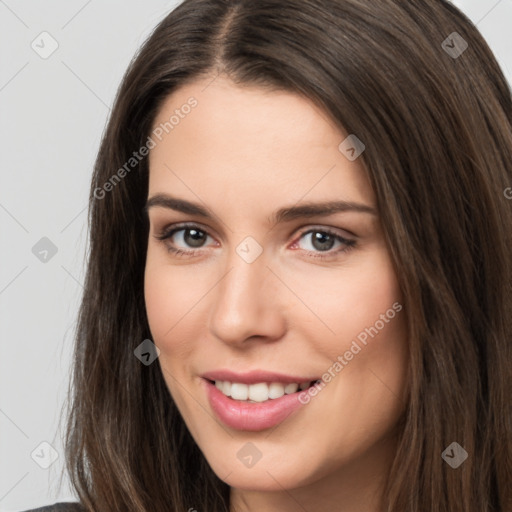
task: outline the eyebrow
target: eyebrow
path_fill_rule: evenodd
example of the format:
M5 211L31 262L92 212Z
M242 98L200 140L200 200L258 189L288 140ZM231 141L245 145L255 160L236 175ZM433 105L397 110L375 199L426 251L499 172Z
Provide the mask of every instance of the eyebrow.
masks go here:
M269 224L285 222L300 218L307 218L319 216L328 216L338 213L350 211L369 214L377 216L377 211L372 207L365 204L340 200L342 201L312 202L282 208L274 212L268 219ZM149 210L154 207L160 207L170 209L187 214L200 216L209 219L213 220L214 217L207 209L200 205L186 200L177 198L164 194L156 194L147 200L146 204L143 210L147 214Z

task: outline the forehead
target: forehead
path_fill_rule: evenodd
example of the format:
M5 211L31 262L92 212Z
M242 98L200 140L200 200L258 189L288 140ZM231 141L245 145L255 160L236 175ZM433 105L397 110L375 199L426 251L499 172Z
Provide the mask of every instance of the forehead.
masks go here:
M238 86L224 78L218 76L215 80L207 79L185 85L168 97L160 109L153 124L152 137L155 143L150 152L150 173L149 194L178 189L191 199L201 194L207 197L214 195L225 202L246 200L282 203L285 195L287 201L340 199L373 203L373 195L361 160L350 161L338 147L349 134L334 124L327 114L307 98L288 91L271 91L256 87Z

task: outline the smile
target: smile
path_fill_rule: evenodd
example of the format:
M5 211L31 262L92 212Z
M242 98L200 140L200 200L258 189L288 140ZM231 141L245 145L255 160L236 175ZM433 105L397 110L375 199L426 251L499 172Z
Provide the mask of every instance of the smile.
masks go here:
M220 380L210 381L214 383L215 387L223 393L227 397L240 401L245 401L249 403L259 403L277 399L283 396L295 393L299 390L303 390L307 389L318 381L308 381L300 383L289 383L285 384L280 382L269 382L271 383L262 382L249 385L244 383L234 382Z
M304 405L299 399L299 395L320 380L318 379L286 375L258 370L242 374L237 374L227 369L203 374L200 380L211 408L216 417L225 425L236 430L258 431L274 427L279 424Z

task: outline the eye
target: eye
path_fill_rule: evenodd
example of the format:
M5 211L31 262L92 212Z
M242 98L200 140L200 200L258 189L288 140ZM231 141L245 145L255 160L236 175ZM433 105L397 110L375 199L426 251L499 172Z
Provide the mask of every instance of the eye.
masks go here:
M178 255L194 255L196 251L194 250L202 248L204 241L208 238L212 238L202 229L196 225L179 225L170 230L166 230L155 237L159 240L164 241L173 239L177 233L181 234L175 238L186 246L184 249L174 247L176 242L173 241L172 245L167 243L165 244L168 250ZM193 249L191 250L187 250L187 245Z
M302 233L298 240L307 239L309 247L306 247L306 251L312 253L311 256L317 258L327 258L332 257L340 253L344 253L356 246L356 241L353 239L349 239L342 236L338 233L326 228L314 228ZM337 241L339 245L337 250L332 250ZM295 241L292 248L299 244Z
M208 238L213 239L206 231L197 225L193 224L188 224L171 227L154 237L161 241L171 241L165 243L168 250L178 256L193 256L203 248ZM345 238L338 233L326 228L314 228L301 233L298 240L304 239L309 241L309 247L304 250L315 258L331 258L341 253L345 253L356 245L356 240ZM294 249L299 245L297 241L292 244L291 248ZM332 250L336 243L338 243L338 249ZM175 247L180 244L183 247Z

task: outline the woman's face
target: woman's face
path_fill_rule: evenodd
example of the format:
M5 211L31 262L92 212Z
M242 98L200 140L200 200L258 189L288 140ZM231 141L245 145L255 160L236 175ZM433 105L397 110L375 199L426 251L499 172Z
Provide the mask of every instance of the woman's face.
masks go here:
M153 127L148 200L150 227L145 275L145 301L153 340L160 351L159 360L166 384L191 433L216 474L234 488L256 491L290 489L337 481L342 475L356 487L369 479L378 481L393 452L392 436L403 407L407 358L406 319L400 291L377 214L375 198L358 154L351 151L349 141L339 148L348 135L337 128L327 115L308 100L289 92L269 92L259 88L241 88L221 77L184 86L169 97L160 110ZM337 207L322 213L327 202ZM318 380L318 385L297 391Z

